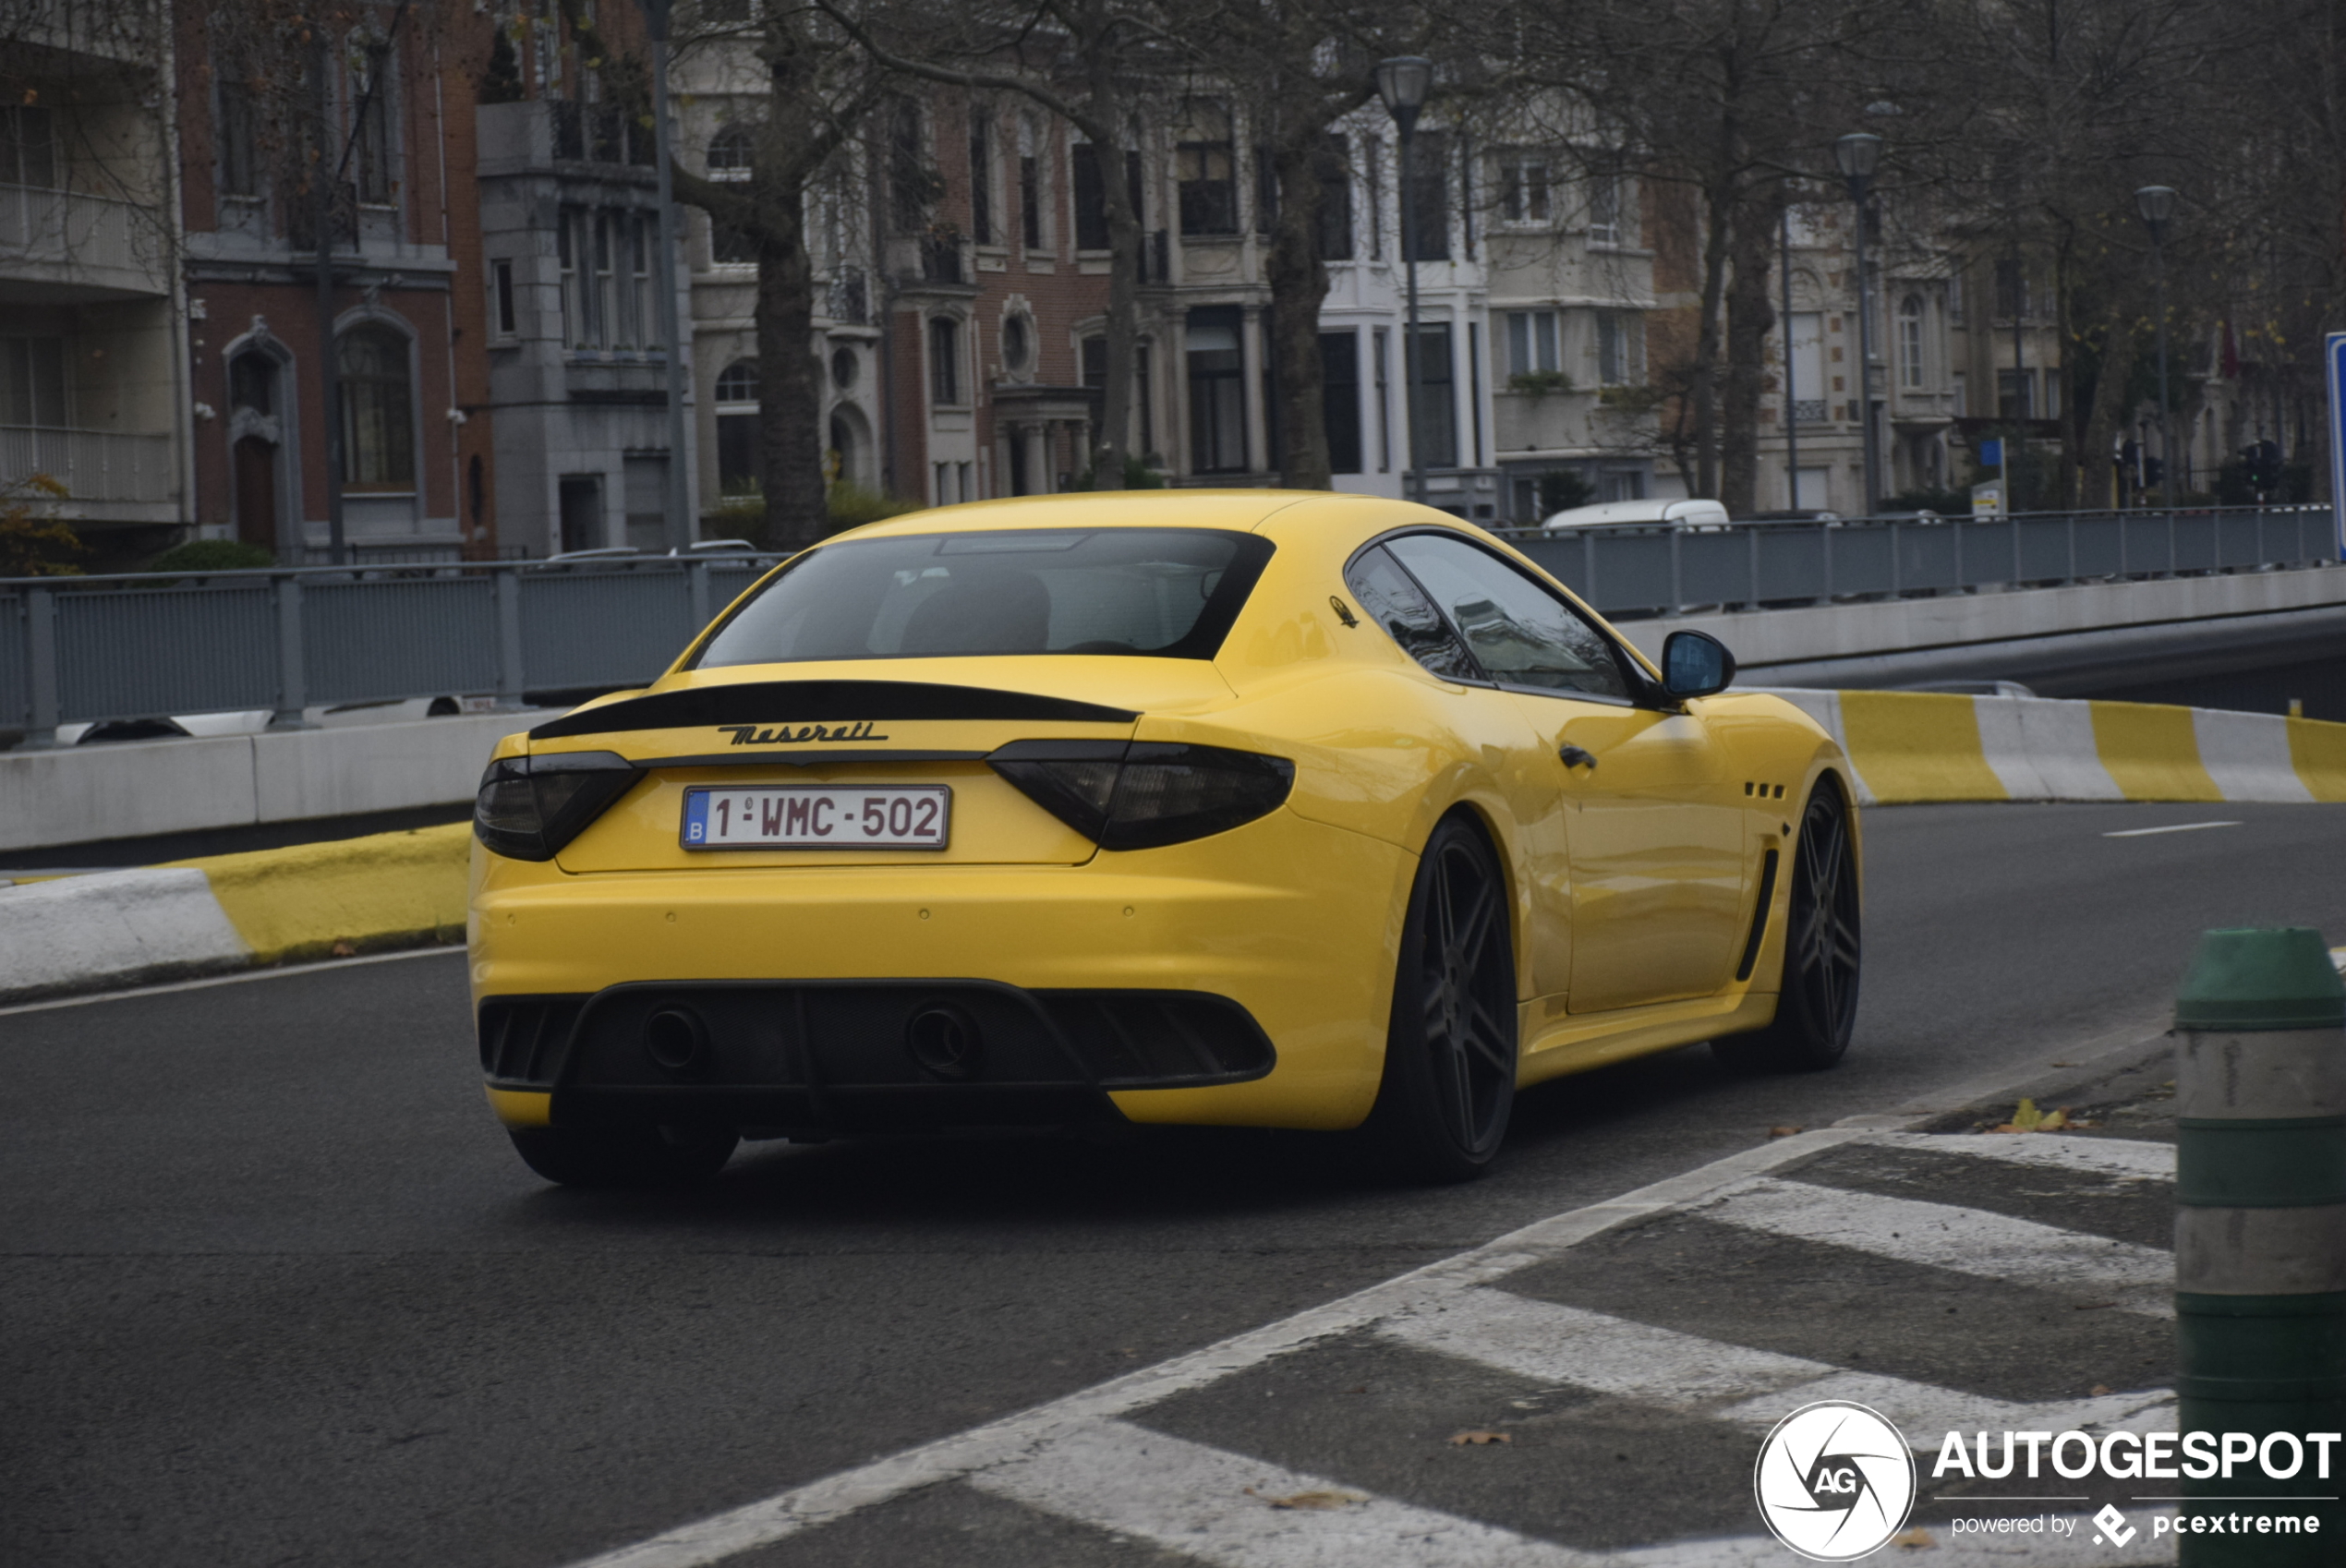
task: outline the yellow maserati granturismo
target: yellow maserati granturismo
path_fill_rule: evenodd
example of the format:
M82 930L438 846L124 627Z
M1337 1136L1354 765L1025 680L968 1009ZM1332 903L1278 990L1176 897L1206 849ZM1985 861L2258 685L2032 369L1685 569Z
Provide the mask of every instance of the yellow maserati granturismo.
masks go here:
M1848 1044L1860 978L1859 834L1845 760L1824 730L1775 696L1730 693L1732 657L1701 633L1674 633L1657 668L1521 553L1439 511L1388 500L1312 493L1164 491L1006 500L930 511L853 530L792 558L742 596L650 687L604 697L501 743L479 789L469 912L470 975L489 1099L530 1167L558 1183L635 1183L711 1174L744 1139L1128 1121L1361 1130L1398 1166L1436 1180L1473 1176L1499 1149L1519 1086L1696 1041L1750 1068L1827 1067Z

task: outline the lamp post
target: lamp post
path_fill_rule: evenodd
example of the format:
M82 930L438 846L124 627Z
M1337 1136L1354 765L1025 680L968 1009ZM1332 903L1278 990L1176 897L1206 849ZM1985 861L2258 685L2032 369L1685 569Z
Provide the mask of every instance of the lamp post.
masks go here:
M650 37L658 212L658 255L654 276L659 294L658 321L666 347L666 399L670 455L665 486L666 537L670 549L681 551L693 543L696 530L690 513L687 465L692 456L684 416L686 361L691 345L685 342L676 301L676 259L680 237L672 187L672 153L668 81L671 0L640 0Z
M2168 367L2168 328L2163 260L2163 240L2166 228L2172 217L2177 193L2170 187L2149 186L2138 188L2134 194L2138 211L2149 233L2152 244L2156 282L2157 350L2163 502L2171 509L2176 504L2179 480L2169 397Z
M1376 89L1397 129L1400 159L1400 235L1407 278L1407 319L1405 346L1405 396L1409 452L1404 483L1409 499L1423 501L1423 479L1421 466L1421 356L1412 154L1414 128L1431 85L1434 64L1421 56L1400 56L1382 60L1375 68Z
M1881 136L1858 131L1836 139L1834 157L1856 209L1856 262L1860 357L1858 377L1865 486L1865 513L1871 516L1879 509L1880 470L1871 389L1872 339L1865 249L1866 205L1883 144Z

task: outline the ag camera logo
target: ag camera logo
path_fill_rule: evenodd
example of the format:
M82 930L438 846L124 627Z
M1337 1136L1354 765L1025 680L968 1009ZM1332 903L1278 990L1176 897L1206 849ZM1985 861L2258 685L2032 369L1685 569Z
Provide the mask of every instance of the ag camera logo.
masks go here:
M1814 1562L1841 1562L1862 1558L1880 1549L1904 1527L1917 1492L1917 1470L1906 1442L1893 1423L1870 1408L1849 1402L1822 1401L1801 1407L1777 1424L1763 1441L1755 1468L1754 1488L1759 1510L1772 1534L1793 1552Z

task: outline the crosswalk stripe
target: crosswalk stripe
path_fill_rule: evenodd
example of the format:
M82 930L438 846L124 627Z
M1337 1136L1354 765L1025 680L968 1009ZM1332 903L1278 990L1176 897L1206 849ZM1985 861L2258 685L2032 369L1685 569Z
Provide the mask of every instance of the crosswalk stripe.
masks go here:
M2156 1316L2173 1316L2174 1262L2171 1252L1977 1210L1762 1177L1687 1211L1695 1217L1768 1234L1837 1246L1894 1260L2000 1281L2110 1298L2127 1309Z
M1953 1137L1943 1134L1886 1132L1865 1135L1862 1144L2137 1179L2173 1180L2177 1157L2173 1143L2037 1134L1985 1134L1973 1137Z
M1385 1321L1379 1333L1402 1344L1531 1379L1765 1429L1801 1405L1822 1399L1850 1400L1878 1409L1917 1441L1934 1447L1949 1429L2067 1429L2116 1425L2167 1405L2173 1395L2162 1390L2042 1403L2011 1402L1712 1340L1487 1287L1461 1290L1439 1304Z
M1007 1501L1130 1538L1138 1538L1218 1568L1775 1568L1786 1561L1785 1549L1766 1536L1700 1538L1620 1550L1577 1549L1343 1486L1341 1482L1118 1420L1077 1424L998 1465L968 1476L966 1484ZM2045 1563L2074 1566L2079 1538L1956 1535L1944 1524L1923 1526L1937 1548L1933 1568L2027 1568ZM2113 1568L2161 1562L2146 1527L2136 1553L2100 1561ZM1277 1507L1271 1500L1321 1493L1329 1507Z

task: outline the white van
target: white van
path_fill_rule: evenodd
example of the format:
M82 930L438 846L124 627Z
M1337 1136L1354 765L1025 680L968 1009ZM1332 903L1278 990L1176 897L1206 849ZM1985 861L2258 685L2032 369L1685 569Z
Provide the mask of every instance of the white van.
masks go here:
M1725 507L1715 500L1637 500L1588 505L1558 512L1539 525L1544 532L1603 526L1666 525L1678 530L1724 525L1731 520Z

